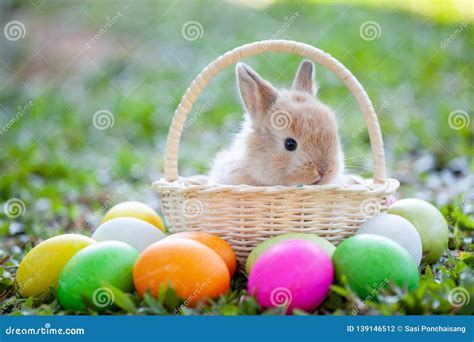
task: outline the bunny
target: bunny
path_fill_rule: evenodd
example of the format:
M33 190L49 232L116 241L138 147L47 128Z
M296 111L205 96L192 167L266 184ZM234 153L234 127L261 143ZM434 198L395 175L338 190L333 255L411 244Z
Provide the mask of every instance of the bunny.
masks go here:
M300 65L291 88L287 90L277 90L246 64L239 63L236 67L237 83L245 111L243 125L229 148L219 152L216 156L209 174L209 181L218 184L244 184L256 186L266 186L319 185L331 183L339 183L343 181L344 160L335 117L331 109L316 98L317 88L314 79L314 64L306 59Z

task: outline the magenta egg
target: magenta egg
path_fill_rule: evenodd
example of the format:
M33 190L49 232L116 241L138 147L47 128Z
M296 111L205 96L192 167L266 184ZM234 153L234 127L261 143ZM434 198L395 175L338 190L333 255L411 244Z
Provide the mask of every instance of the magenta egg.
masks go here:
M248 287L249 293L256 296L258 303L265 308L278 307L287 307L287 313L292 313L294 309L300 309L309 312L315 309L325 298L329 292L334 276L333 266L329 255L319 246L309 241L301 240L286 240L270 248L261 255L255 263L249 276Z
M389 207L393 205L398 200L394 195L390 195L386 200L386 204L388 208Z

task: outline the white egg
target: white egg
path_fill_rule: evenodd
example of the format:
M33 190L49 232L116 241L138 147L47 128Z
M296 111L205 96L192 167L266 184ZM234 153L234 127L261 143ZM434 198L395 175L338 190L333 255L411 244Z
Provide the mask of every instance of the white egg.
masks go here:
M165 237L165 235L155 226L145 221L139 219L128 217L120 217L105 222L98 227L93 234L92 237L95 241L105 241L112 240L121 241L126 243L137 249L140 253L149 246Z
M380 214L365 222L358 231L357 234L373 234L386 237L398 243L405 248L419 266L422 256L422 244L420 236L415 227L407 220L401 216L389 214Z

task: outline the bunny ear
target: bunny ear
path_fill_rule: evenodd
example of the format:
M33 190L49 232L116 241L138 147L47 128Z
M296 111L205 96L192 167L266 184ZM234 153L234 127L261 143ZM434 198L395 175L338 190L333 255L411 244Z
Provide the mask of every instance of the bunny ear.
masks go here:
M317 88L314 79L314 64L308 60L304 60L300 65L292 85L292 89L301 91L309 93L316 96Z
M263 79L249 66L242 63L237 63L236 70L239 90L242 101L253 122L259 122L263 117L267 111L275 101L278 94L271 84Z

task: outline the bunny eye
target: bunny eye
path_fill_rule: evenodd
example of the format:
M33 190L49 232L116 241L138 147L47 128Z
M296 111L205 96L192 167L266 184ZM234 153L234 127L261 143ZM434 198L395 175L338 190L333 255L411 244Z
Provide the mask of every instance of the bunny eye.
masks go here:
M297 143L295 139L291 138L287 138L285 141L285 147L288 151L292 151L296 150L297 146Z

